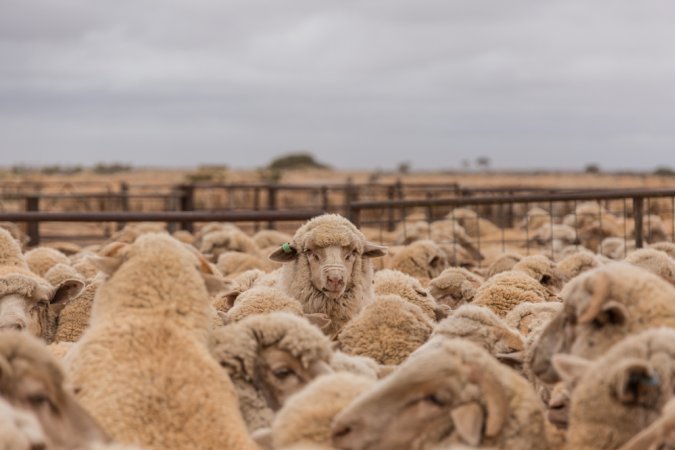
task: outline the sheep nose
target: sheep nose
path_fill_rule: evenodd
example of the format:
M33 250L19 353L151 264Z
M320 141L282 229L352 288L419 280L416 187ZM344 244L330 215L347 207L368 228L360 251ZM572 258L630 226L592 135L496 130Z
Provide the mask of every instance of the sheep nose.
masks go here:
M344 281L342 275L334 274L332 274L327 276L326 283L328 288L333 291L336 291L340 289L344 283Z

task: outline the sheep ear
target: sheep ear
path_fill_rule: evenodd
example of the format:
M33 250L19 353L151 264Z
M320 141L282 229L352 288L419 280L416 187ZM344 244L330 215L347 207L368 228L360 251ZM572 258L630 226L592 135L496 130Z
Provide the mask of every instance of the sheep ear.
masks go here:
M524 351L516 351L518 352L506 353L499 353L494 356L502 363L512 368L521 368L524 362Z
M377 373L378 379L382 379L394 372L394 370L399 366L393 365L379 365Z
M283 243L281 247L268 256L271 261L280 262L288 262L296 259L299 254L297 249L288 243Z
M58 285L52 298L50 302L51 305L60 304L64 305L68 302L77 296L83 290L85 286L83 282L79 280L75 279L67 279Z
M100 271L107 275L111 275L116 272L123 262L122 256L99 256L89 255L86 259Z
M304 316L310 323L318 327L319 329L324 330L328 328L331 324L331 320L328 315L321 313L305 313Z
M551 361L555 370L563 381L568 382L572 382L581 378L589 369L593 362L580 357L568 354L557 354L553 356Z
M625 404L632 405L653 406L658 402L661 392L661 380L657 373L647 364L643 361L634 359L624 361L617 375L615 387L618 400Z
M448 317L451 313L452 309L449 305L443 304L438 304L434 306L434 310L436 321L439 322L444 319Z
M371 258L374 257L380 257L385 255L387 250L387 246L381 246L368 241L365 245L362 256Z
M230 286L229 282L220 276L215 274L208 274L202 272L201 275L204 280L206 288L210 295L213 295L226 289Z
M232 321L227 314L221 311L217 311L217 314L218 316L221 320L224 326L226 326L233 322Z
M254 442L259 446L261 450L272 450L274 449L272 436L272 432L271 428L261 428L254 431L251 436Z
M606 315L607 323L614 325L623 325L627 320L629 316L629 313L625 305L615 301L609 301L603 306L602 311L603 315Z
M226 292L222 297L225 301L228 307L228 310L232 308L235 304L236 300L242 292L238 289L237 289Z
M483 410L477 403L474 402L457 407L451 411L451 416L457 432L464 442L472 446L476 446L480 444L482 437L482 431L484 424L485 418Z

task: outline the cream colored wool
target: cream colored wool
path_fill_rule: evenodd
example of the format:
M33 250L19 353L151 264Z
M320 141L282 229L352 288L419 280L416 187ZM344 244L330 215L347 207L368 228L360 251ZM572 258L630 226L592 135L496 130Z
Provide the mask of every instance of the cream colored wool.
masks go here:
M613 260L622 260L636 249L635 242L634 240L627 240L622 237L606 237L601 243L598 249L598 253L602 256L607 257Z
M195 239L195 238L192 233L186 230L178 230L172 233L173 237L181 242L192 245L194 243Z
M317 361L329 362L332 351L330 341L320 330L297 316L282 312L269 313L271 314L250 316L237 323L222 327L212 334L211 352L220 365L226 369L236 388L239 398L241 411L249 429L254 430L270 426L274 414L272 409L267 405L264 394L256 389L254 380L260 375L256 373L257 361L262 350L272 347L289 353L300 362L305 369Z
M496 233L500 231L500 228L488 220L479 217L475 211L464 208L457 208L446 215L446 219L453 219L457 221L471 238L482 237Z
M82 247L72 242L57 241L55 242L50 242L44 245L44 247L52 248L60 252L69 257L70 257L79 253L82 251Z
M70 261L66 255L55 249L47 247L37 247L25 253L24 257L31 271L32 271L39 276L44 277L48 270L55 265L59 263L70 265Z
M519 331L524 336L528 336L534 330L544 326L556 315L562 310L562 302L548 302L534 303L526 302L518 305L514 308L505 316L504 321L507 325Z
M505 317L508 312L521 303L528 302L542 302L550 300L552 296L542 285L529 276L524 273L511 270L500 273L490 278L482 285L478 289L472 303L476 305L488 307L494 312L501 317Z
M210 330L210 302L198 259L183 244L165 234L143 234L114 260L121 264L98 290L92 311L90 326L66 359L69 378L81 403L98 421L111 436L120 442L159 450L210 449L255 449L240 413L236 393L228 376L211 356L208 349L208 334Z
M29 238L21 229L16 223L12 222L0 221L0 229L7 231L18 244L22 248L29 242ZM0 261L2 257L1 249L0 252Z
M399 364L428 339L433 329L433 323L422 311L419 307L408 302L396 295L383 295L377 297L375 301L369 305L356 317L349 322L337 337L340 348L344 353L370 357L380 364L390 365Z
M257 269L266 272L271 269L271 265L266 261L256 255L232 251L228 251L220 254L218 257L216 266L223 276L232 277L249 270Z
M516 352L522 352L524 348L524 340L518 331L507 324L488 308L471 305L465 305L451 312L450 316L436 325L432 336L442 336L448 338L459 338L471 341L482 347L496 357L501 358Z
M105 278L102 274L90 282L77 297L71 300L63 309L60 314L57 327L54 338L54 342L74 342L78 341L89 325L90 317L95 295L99 287L103 284Z
M288 446L303 443L310 443L331 446L331 422L336 415L357 396L369 389L375 384L374 380L349 373L337 373L323 376L317 378L304 389L290 398L274 419L272 426L272 435L275 448Z
M249 289L238 296L234 305L227 313L228 318L235 322L256 314L263 314L282 311L299 316L303 315L302 305L299 302L278 289L264 286L257 286Z
M533 207L527 212L526 216L518 225L519 228L528 229L533 231L538 229L543 226L551 223L551 217L548 211L538 207Z
M28 412L14 408L0 396L0 449L5 450L32 450L42 448L46 445L46 440L41 427L34 415Z
M199 249L202 254L212 256L215 262L221 254L230 251L245 253L252 255L260 255L260 249L250 237L240 230L236 229L228 229L226 230L214 231L207 234L202 237Z
M675 259L671 258L667 253L651 248L644 248L635 251L626 257L626 262L642 268L659 276L673 285L675 285Z
M627 337L615 345L603 356L594 362L582 376L572 394L569 419L566 450L610 450L617 449L659 417L659 412L672 396L672 387L675 382L673 363L675 359L675 330L668 328L658 328Z
M524 256L514 253L506 253L495 260L489 267L486 275L487 279L491 278L496 275L503 272L511 270L515 264L521 260Z
M355 317L364 306L371 302L374 296L372 283L373 273L371 258L363 254L368 243L362 233L348 220L336 214L325 214L309 220L297 230L290 244L299 253L296 258L283 264L281 268L269 275L269 280L276 282L275 274L279 274L278 287L301 303L305 313L325 313L331 320L331 324L323 332L330 336L337 334L351 318ZM349 276L350 281L342 295L336 299L331 299L313 285L311 280L310 267L305 252L309 246L324 248L334 246L355 248L355 257L352 272Z
M376 272L374 276L374 289L376 295L385 295L390 294L399 296L406 301L417 306L433 321L437 321L437 314L441 314L440 307L426 289L423 288L419 281L415 278L395 270L385 269Z
M17 267L28 270L28 266L23 256L19 242L4 228L0 228L0 266L13 267Z
M446 269L438 276L430 281L428 287L429 293L436 299L437 303L448 305L454 309L466 303L470 303L474 298L477 288L484 282L483 278L461 267L451 267Z
M530 255L523 258L515 264L511 270L525 273L531 277L553 293L557 292L561 289L564 282L562 275L558 270L555 263L547 257L543 255Z
M562 276L565 283L580 274L584 272L592 269L601 265L601 263L595 254L586 249L581 249L565 257L557 263L557 269Z
M282 244L286 242L291 242L292 236L286 233L281 232L276 230L267 229L256 232L252 238L258 247L262 249L273 247L278 248Z
M671 242L657 242L659 243L652 244L648 247L650 248L664 252L669 256L674 259L675 259L675 243Z
M395 270L399 271L419 279L432 279L439 275L448 265L447 256L441 247L432 240L418 240L398 251L391 261L389 268Z
M96 277L99 272L98 268L94 265L86 258L85 258L73 263L72 267L79 273L88 281L92 280Z
M149 233L166 233L166 228L164 224L155 222L140 222L138 223L132 223L128 224L121 230L113 234L107 243L119 242L120 243L132 243L142 235Z
M331 357L330 366L335 372L346 372L376 380L379 378L380 366L374 359L365 356L349 355L340 351L334 351Z
M64 282L70 280L76 280L85 283L85 277L80 274L77 270L70 266L62 263L58 263L49 269L44 276L44 280L45 279L54 286L58 286Z

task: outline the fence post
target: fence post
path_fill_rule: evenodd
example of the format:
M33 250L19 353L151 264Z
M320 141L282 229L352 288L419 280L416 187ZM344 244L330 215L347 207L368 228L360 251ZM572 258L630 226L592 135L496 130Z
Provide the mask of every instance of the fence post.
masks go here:
M194 211L194 200L195 186L191 184L185 184L180 186L180 211ZM190 221L180 221L181 229L182 229L192 233L194 230L194 223Z
M254 211L258 211L260 207L260 188L256 186L255 188L254 186L253 207ZM254 224L254 231L257 233L260 229L260 224L257 220Z
M278 186L275 184L269 184L268 187L268 211L273 211L277 209L277 202ZM271 220L268 223L268 229L275 229L275 222Z
M327 185L322 185L321 188L322 209L324 212L328 212L329 205L328 190Z
M40 242L39 226L39 222L35 221L35 222L26 222L26 228L29 239L28 246L38 246ZM34 195L26 197L26 212L39 212L39 196Z
M395 223L394 210L390 203L387 207L387 221L388 225L387 227L390 232L395 230ZM395 198L395 185L391 184L393 185L388 186L387 191L387 198L391 203Z
M633 197L633 204L634 220L635 224L634 228L635 238L635 242L636 248L643 248L643 197Z
M354 223L353 211L351 206L352 200L352 182L351 178L348 178L344 186L344 212L349 220Z
M120 184L120 204L121 210L125 212L129 211L129 186L126 182L122 181ZM117 223L117 229L120 230L126 225L126 222L121 221Z

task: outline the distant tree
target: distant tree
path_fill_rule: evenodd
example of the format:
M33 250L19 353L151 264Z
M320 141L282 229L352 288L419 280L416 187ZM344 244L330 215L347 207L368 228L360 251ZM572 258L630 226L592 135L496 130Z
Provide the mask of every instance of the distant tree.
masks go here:
M317 162L312 154L307 152L299 152L283 155L276 158L268 165L267 169L286 170L314 168L321 169L329 169L327 165Z
M592 163L585 166L585 173L594 174L598 174L602 171L601 170L600 166L596 163Z
M405 161L398 164L397 171L400 174L409 174L411 170L411 164L409 161Z
M481 169L484 170L488 170L490 166L491 162L490 158L486 157L482 156L484 157L480 157L476 158L476 166Z
M665 166L659 166L654 170L653 174L659 176L675 176L675 170L672 168Z

